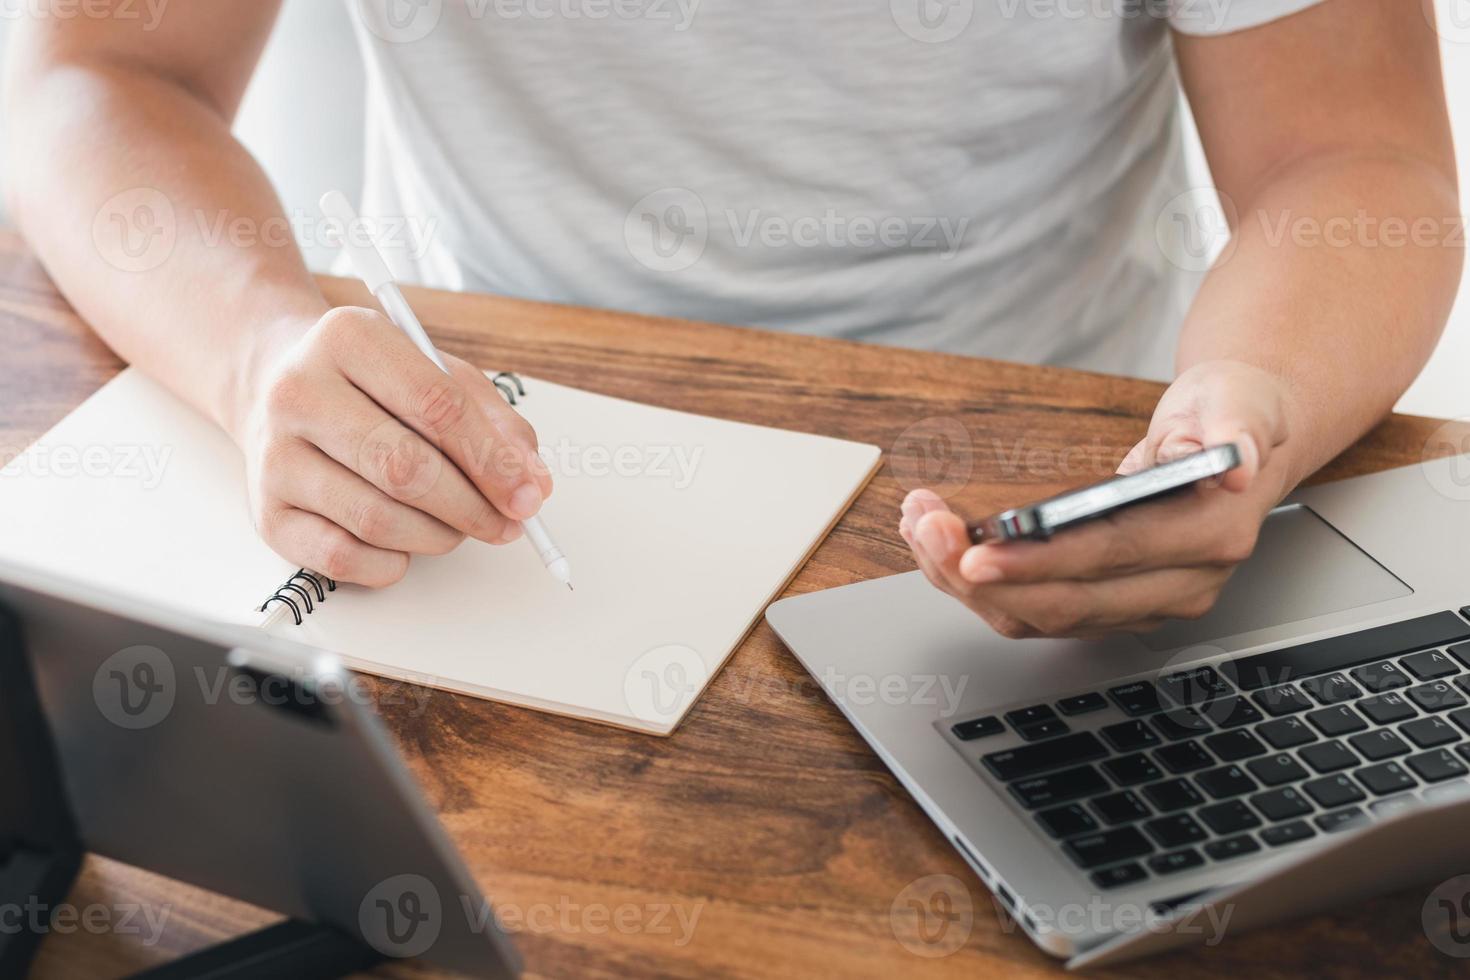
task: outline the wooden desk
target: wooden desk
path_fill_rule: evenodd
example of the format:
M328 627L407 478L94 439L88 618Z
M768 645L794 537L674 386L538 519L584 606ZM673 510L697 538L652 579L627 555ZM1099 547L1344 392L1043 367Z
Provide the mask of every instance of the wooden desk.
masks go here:
M378 684L382 717L487 896L528 919L516 938L531 974L556 977L1043 976L1059 968L1011 927L980 883L767 627L758 626L672 739L655 738L436 692L421 714L391 684ZM913 568L895 528L904 481L919 470L957 484L957 501L978 513L1104 475L1143 431L1160 386L1131 380L740 329L418 290L411 300L441 346L476 363L522 369L555 381L680 409L866 441L892 452L882 471L788 589L798 594ZM8 458L86 398L122 366L75 316L15 237L0 232L0 451ZM1448 975L1462 967L1428 945L1419 927L1423 888L1301 923L1126 967L1125 976ZM146 947L137 936L74 934L47 938L36 973L44 978L117 976L263 924L268 914L116 864L92 860L72 899L77 905L137 902L170 914L161 942ZM968 942L950 955L935 958L889 911L911 881L938 873L962 882L959 910L973 913ZM1396 416L1326 471L1339 477L1415 462L1438 422ZM358 284L324 278L323 287L334 303L366 302ZM687 943L675 913L698 917ZM383 974L418 975L424 968L398 963Z

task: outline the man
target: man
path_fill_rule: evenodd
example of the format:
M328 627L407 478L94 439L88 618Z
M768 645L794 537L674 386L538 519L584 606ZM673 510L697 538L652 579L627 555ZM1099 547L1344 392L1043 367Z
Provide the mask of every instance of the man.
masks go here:
M1041 547L966 548L961 522L934 493L914 492L899 527L928 576L1009 636L1137 629L1207 610L1279 498L1383 417L1431 353L1458 286L1457 188L1432 22L1405 0L962 0L848 4L778 0L504 0L364 0L350 5L368 66L369 156L364 214L435 228L392 255L401 274L440 285L1132 373L1156 373L1173 348L1174 379L1124 471L1224 440L1239 442L1246 462L1221 486L1103 520ZM152 30L125 17L34 17L18 28L8 69L6 153L17 220L69 299L124 358L159 378L233 434L246 456L258 530L282 556L345 580L381 586L402 576L411 554L445 552L465 536L508 542L552 489L530 432L466 363L446 382L375 311L327 308L294 249L263 240L211 242L207 221L180 220L163 262L118 262L93 244L98 218L140 194L161 196L172 215L223 215L262 227L282 216L266 178L228 131L279 4L200 0L168 6ZM1177 104L1182 83L1235 235L1200 285ZM421 472L442 474L426 492L403 492ZM1389 225L1420 229L1389 243Z

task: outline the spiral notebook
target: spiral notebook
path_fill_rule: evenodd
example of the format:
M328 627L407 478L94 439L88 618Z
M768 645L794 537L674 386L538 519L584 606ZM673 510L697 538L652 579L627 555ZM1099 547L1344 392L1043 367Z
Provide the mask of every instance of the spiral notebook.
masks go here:
M221 621L258 625L267 604L268 629L340 655L349 666L386 677L660 734L671 732L740 641L873 474L881 454L874 446L698 416L594 394L525 376L517 407L536 428L557 488L541 513L575 567L575 593L553 581L524 540L499 548L470 541L444 557L416 557L403 581L379 591L332 583L286 563L256 537L249 518L242 459L230 438L146 376L129 368L0 471L0 555L123 594Z

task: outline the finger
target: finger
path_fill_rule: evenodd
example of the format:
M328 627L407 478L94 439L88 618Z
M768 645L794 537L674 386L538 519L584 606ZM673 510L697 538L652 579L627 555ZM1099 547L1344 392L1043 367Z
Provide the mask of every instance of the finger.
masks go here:
M342 390L329 399L333 411L310 414L299 434L341 465L357 473L389 497L427 513L449 527L491 544L504 544L519 535L519 526L500 513L455 465L426 440L384 412L381 406L352 386L342 382Z
M967 536L963 520L946 508L926 512L915 525L916 554L926 559L951 590L958 595L962 595L973 589L973 584L964 579L959 571L958 562L967 545Z
M502 514L516 521L532 517L539 509L545 497L534 475L538 458L535 445L527 441L524 424L503 399L476 398L455 376L444 373L384 318L326 317L320 323L327 349L344 375L377 404L440 450ZM370 339L363 336L364 330L374 331Z
M1053 580L1098 580L1146 571L1178 567L1232 567L1252 554L1259 531L1259 519L1242 498L1216 490L1200 488L1121 510L1073 527L1044 541L990 542L968 548L958 561L959 573L968 582L1026 583Z
M1019 585L1003 584L982 587L975 592L997 611L1015 618L1047 636L1077 636L1119 631L1124 627L1152 619L1171 618L1195 619L1205 614L1212 606L1229 575L1228 569L1165 569L1101 581L1085 582L1058 581Z
M936 510L948 510L947 504L933 490L923 489L915 489L907 495L901 505L900 533L911 543L915 526L923 514Z
M487 415L503 410L508 403L499 388L487 378L484 372L470 363L451 355L442 355L452 374L466 389ZM516 428L522 438L528 445L538 448L529 461L530 472L545 497L549 497L554 489L550 470L539 452L539 442L533 426L512 407L513 417L509 424Z
M321 515L296 508L282 506L268 511L262 518L260 533L270 547L293 564L319 572L336 581L380 588L397 582L407 571L410 557L405 553L377 548L360 541L341 527Z
M320 514L348 531L367 544L388 550L435 555L447 553L460 544L466 535L421 510L396 501L355 473L324 454L317 447L300 442L300 450L289 463L278 468L268 488L278 499L294 507Z

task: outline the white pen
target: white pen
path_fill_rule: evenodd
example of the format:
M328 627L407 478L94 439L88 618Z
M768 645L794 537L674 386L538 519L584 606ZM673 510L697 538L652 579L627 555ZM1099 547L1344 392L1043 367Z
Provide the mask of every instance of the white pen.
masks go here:
M448 368L392 277L380 253L372 243L358 240L352 232L358 221L357 213L340 190L332 190L322 196L319 205L326 218L339 223L342 230L341 242L355 271L380 303L391 321L403 331L425 355L447 374ZM571 588L571 565L537 515L521 521L526 539L535 549L540 559L553 577Z

